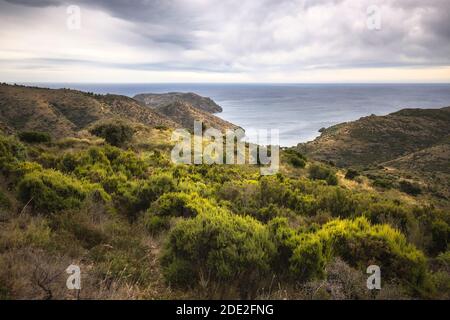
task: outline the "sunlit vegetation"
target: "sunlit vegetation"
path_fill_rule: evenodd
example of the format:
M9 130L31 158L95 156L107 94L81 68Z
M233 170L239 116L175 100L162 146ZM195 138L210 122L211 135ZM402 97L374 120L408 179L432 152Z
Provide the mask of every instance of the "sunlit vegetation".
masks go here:
M93 140L56 141L47 145L0 135L0 162L2 182L0 186L0 298L44 298L48 295L25 270L38 263L44 266L64 265L66 261L79 260L86 272L87 289L82 292L82 298L280 298L312 297L305 288L316 288L313 298L369 298L373 297L422 298L449 298L449 267L450 213L432 206L390 196L375 188L348 188L339 181L345 175L345 181L359 185L355 178L361 174L348 170L338 175L338 169L326 164L313 161L294 151L283 151L281 160L287 171L273 176L260 176L258 166L216 165L174 165L168 160L170 150L160 141L132 144L133 129L110 125L96 127L94 134L104 138L99 144ZM366 268L373 263L382 268L384 291L369 293L365 286ZM331 278L345 276L352 287L338 296L319 290L320 286L327 287ZM405 199L415 199L416 187L404 184L402 193ZM54 283L47 284L55 298L65 298ZM30 287L22 286L24 282L34 284Z

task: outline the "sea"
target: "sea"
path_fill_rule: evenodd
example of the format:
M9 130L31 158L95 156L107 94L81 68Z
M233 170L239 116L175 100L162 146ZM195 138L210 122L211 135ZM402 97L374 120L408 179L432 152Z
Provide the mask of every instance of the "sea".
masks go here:
M385 115L406 108L438 108L450 106L450 84L236 84L162 83L140 84L99 84L77 83L47 83L34 85L52 88L69 88L103 94L109 93L125 95L132 97L139 93L192 92L209 97L222 107L223 111L218 116L247 130L266 130L275 129L279 131L280 146L292 146L312 140L319 135L319 129L340 123L355 120L368 115Z

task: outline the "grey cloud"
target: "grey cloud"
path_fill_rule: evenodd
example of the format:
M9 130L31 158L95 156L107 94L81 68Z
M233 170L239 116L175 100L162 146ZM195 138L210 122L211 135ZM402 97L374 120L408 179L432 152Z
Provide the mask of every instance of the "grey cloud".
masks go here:
M364 27L365 21L359 24L338 12L332 25L326 25L316 30L300 23L294 40L290 41L289 36L280 37L280 30L273 30L269 27L283 17L294 16L300 12L306 15L314 10L322 10L325 17L330 6L337 6L344 12L355 3L343 0L237 0L201 2L193 2L185 0L139 0L133 1L111 0L80 0L76 1L54 0L6 0L11 3L34 7L74 4L105 12L112 16L129 22L131 31L139 37L132 39L120 39L126 46L132 41L144 49L156 46L170 50L178 50L182 53L191 50L208 53L211 57L202 59L186 58L182 61L168 61L157 64L149 63L131 65L119 63L113 65L127 68L158 69L201 70L218 72L267 69L274 70L306 69L321 66L333 68L344 67L389 67L450 65L450 0L408 0L364 0L358 3L375 4L392 10L402 16L397 17L382 13L382 30L375 32ZM292 57L287 63L283 59L262 62L252 58L279 53L282 57L302 48L319 48L316 55ZM224 32L225 27L236 26L235 30ZM408 21L418 14L418 20ZM360 18L364 18L365 10L362 10ZM416 34L415 26L421 32ZM63 63L54 61L49 63Z
M57 0L4 0L7 2L12 4L16 4L26 6L36 7L40 7L57 6L61 4L61 1Z

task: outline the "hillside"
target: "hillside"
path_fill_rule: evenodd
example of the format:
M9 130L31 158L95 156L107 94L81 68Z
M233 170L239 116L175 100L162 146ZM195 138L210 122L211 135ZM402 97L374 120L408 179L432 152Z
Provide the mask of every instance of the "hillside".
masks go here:
M142 106L131 98L112 95L94 95L71 90L55 90L2 86L0 123L14 131L31 128L49 132L56 138L59 132L69 135L66 139L51 139L43 133L23 134L0 132L0 299L359 299L408 298L449 299L450 278L448 270L450 231L450 212L447 207L443 210L428 199L395 188L387 190L374 187L367 183L370 172L364 177L346 177L344 170L310 159L292 149L281 150L279 173L261 177L259 165L175 165L171 159L174 142L170 140L172 129L165 126L154 127L156 123L175 124L168 117L190 128L194 119L204 118L206 126L227 127L232 125L187 103L177 102L158 108L158 112ZM387 169L394 176L401 171L419 171L431 164L431 170L447 170L448 145L445 141L422 150L433 155L433 162L420 154L411 153L390 163ZM383 290L369 292L366 285L367 265L380 265L383 271ZM66 289L66 267L71 264L77 264L82 271L82 290L77 293ZM110 123L97 126L92 135L77 136L78 130L89 127L94 123L118 118L133 121L134 129L123 123Z
M417 151L384 163L381 165L391 172L396 174L401 177L407 177L410 179L418 181L427 186L430 192L431 192L436 196L443 199L450 199L450 136L447 140L434 146Z
M144 107L134 100L123 96L111 95L102 96L69 89L56 89L36 88L14 85L0 84L0 122L6 128L17 131L25 130L49 132L52 136L57 137L73 135L100 120L120 118L150 126L157 126L178 127L173 121L149 108Z
M219 110L212 107L216 104L206 98L195 95L191 100L204 102L195 107L189 103L176 100L168 104L154 108L150 108L131 98L124 96L111 94L101 95L66 89L51 89L13 85L0 84L0 129L4 132L11 133L15 131L39 131L48 132L55 137L61 137L75 135L79 132L88 128L98 121L113 120L123 120L151 127L165 127L170 128L183 127L193 129L194 120L200 120L208 127L213 127L221 130L237 128L238 127L213 115L209 112L203 111L202 108L212 111ZM192 97L189 93L186 97ZM160 104L164 100L159 99Z
M373 116L364 117L358 120L333 126L324 130L321 135L313 141L298 145L298 150L318 160L330 161L341 167L348 166L364 166L386 162L428 148L443 141L450 133L450 107L439 109L406 109L384 116Z
M143 103L147 106L153 108L157 108L162 107L175 102L180 102L187 103L200 110L211 113L218 113L222 112L222 108L218 105L211 99L207 97L203 97L197 94L193 93L169 92L171 93L157 94L147 93L135 95L134 99Z
M194 120L198 120L202 121L205 126L214 128L223 131L227 129L234 129L239 127L207 112L201 110L194 107L190 104L184 102L176 101L172 103L155 109L162 114L184 127L189 129L193 129Z

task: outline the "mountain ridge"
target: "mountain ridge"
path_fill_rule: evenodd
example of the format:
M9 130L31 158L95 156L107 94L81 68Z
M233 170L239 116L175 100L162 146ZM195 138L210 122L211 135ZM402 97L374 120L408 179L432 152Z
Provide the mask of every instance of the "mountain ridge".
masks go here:
M180 127L193 128L194 120L202 121L208 127L212 127L222 130L238 128L237 126L222 119L189 103L176 100L166 105L155 108L150 108L141 102L129 97L115 94L109 94L103 95L69 89L53 89L18 85L0 84L0 128L5 132L11 133L21 131L40 131L47 132L54 137L62 137L76 135L82 131L88 129L97 122L108 120L125 120L133 123L137 123L152 127L178 128Z
M337 166L364 166L389 161L432 146L444 140L450 133L450 106L439 109L405 109L383 116L377 116L373 115L361 118L357 120L338 124L325 129L318 138L310 142L298 144L296 149L318 160L334 162Z
M185 93L181 92L170 92L168 93L157 94L155 93L143 93L135 95L133 98L134 99L141 102L148 107L153 108L159 108L177 102L182 102L187 103L193 106L197 109L210 113L219 113L223 111L222 107L221 107L210 98L201 96L195 93L189 92Z

